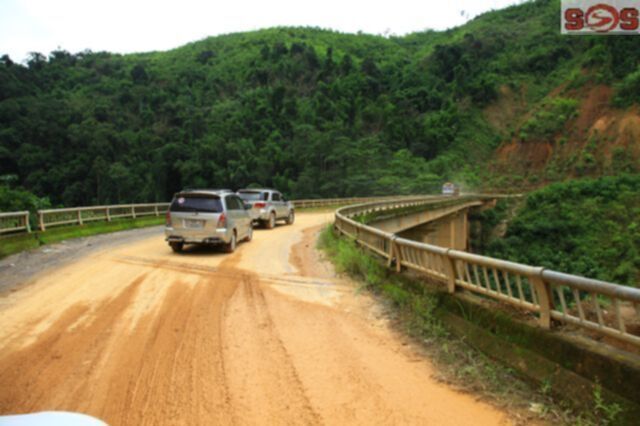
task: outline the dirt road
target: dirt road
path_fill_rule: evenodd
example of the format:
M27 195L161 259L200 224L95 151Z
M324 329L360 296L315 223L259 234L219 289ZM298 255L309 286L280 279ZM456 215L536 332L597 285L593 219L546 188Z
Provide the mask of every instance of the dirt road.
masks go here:
M240 245L237 252L230 256L211 250L192 250L181 255L173 254L159 234L127 245L90 254L67 265L40 275L35 282L3 297L0 312L0 414L52 410L67 410L91 414L113 425L310 424L375 424L492 425L509 423L505 414L469 395L457 392L432 379L432 365L390 330L375 303L368 296L356 293L354 285L333 275L331 268L319 261L313 250L314 229L332 219L330 214L300 214L295 225L256 232L252 243Z

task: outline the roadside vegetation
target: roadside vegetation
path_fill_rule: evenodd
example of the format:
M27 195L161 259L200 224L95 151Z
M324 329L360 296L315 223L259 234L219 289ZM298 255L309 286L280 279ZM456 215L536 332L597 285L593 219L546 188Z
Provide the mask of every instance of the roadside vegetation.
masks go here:
M640 281L640 174L594 179L575 180L551 185L527 195L526 200L516 211L514 217L509 220L504 239L497 236L490 238L486 236L483 241L483 254L565 272L637 287ZM504 216L504 211L497 211L484 219L491 219L484 224L490 231Z
M579 114L577 91L556 94L558 87L587 88L597 84L612 87L619 107L632 108L637 101L640 46L632 37L567 37L559 35L559 0L536 0L481 15L461 27L441 32L427 31L399 37L341 33L313 28L276 28L207 38L170 51L122 55L105 52L67 52L33 53L23 65L0 53L0 175L15 177L12 188L49 198L52 207L164 201L183 187L244 187L253 183L280 188L290 198L336 197L433 192L448 180L469 188L488 186L506 191L547 180L561 180L574 170L561 168L553 177L519 178L516 170L496 171L488 167L498 147L516 135L547 138ZM492 117L488 110L502 101L509 106ZM601 169L585 168L586 175L597 175ZM498 180L506 176L509 186Z
M439 318L438 309L445 294L421 281L397 274L382 265L381 261L356 246L354 242L346 238L340 238L330 225L320 235L318 246L335 266L338 272L347 274L362 284L362 288L374 294L386 305L388 314L397 328L414 339L437 366L439 379L455 388L481 395L494 404L509 410L517 424L527 424L536 421L570 425L604 425L615 424L620 412L619 406L604 402L598 387L592 398L596 402L591 410L578 412L563 401L555 398L550 384L535 385L522 379L511 369L497 363L467 344L464 340L449 333Z
M0 178L0 212L26 211L27 210L33 214L40 209L50 208L51 204L48 198L44 197L39 197L32 193L22 188L17 187L13 187L13 183L17 180L17 176L6 175Z

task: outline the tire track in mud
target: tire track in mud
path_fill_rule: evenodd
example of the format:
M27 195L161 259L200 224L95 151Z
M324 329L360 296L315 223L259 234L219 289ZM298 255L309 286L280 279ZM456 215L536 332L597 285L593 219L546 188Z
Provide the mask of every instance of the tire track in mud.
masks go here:
M222 327L225 303L235 292L237 284L228 271L220 275L200 276L194 285L177 280L171 282L160 307L144 315L130 331L126 314L147 274L140 275L117 296L97 306L78 304L69 307L34 343L13 351L6 346L3 351L9 355L0 357L0 413L23 413L46 409L77 411L93 415L113 424L236 424L230 401L223 355Z
M224 342L220 339L226 301L232 296L238 286L234 281L214 276L200 278L194 287L179 280L172 283L160 308L139 321L135 329L120 344L121 350L111 355L103 370L104 375L112 378L104 392L106 398L97 405L103 407L98 416L113 424L151 425L162 424L234 424L235 420L229 398L222 348Z
M136 278L123 292L106 302L101 308L94 310L88 305L77 304L70 307L32 344L14 351L6 347L2 350L6 355L0 357L0 407L0 412L26 412L43 409L43 402L47 409L77 409L77 404L68 401L81 401L89 390L86 384L86 378L92 374L92 366L97 364L105 349L105 337L111 333L114 324L130 304L147 274L143 274Z
M233 405L237 408L240 424L262 424L267 418L271 424L321 424L321 420L311 404L296 370L272 320L270 310L263 293L263 288L256 275L248 274L245 270L242 284L230 302L226 322L226 338L227 344L225 353L229 368L234 374L229 376Z

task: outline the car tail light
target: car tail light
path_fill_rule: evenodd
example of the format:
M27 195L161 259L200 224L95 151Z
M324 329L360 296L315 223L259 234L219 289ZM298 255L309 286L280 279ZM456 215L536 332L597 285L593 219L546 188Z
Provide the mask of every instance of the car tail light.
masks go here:
M167 211L166 214L166 226L170 226L171 224L171 215L170 211Z
M254 204L254 208L262 208L266 207L266 203L260 202Z
M221 213L217 224L217 228L226 228L227 224L226 221L226 217L224 213Z

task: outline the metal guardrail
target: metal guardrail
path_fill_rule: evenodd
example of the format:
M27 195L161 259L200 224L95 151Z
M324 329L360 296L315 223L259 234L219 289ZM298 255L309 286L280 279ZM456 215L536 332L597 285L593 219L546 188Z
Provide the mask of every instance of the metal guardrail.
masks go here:
M27 232L31 232L31 226L30 228L29 218L30 214L29 211L22 211L20 212L0 213L0 234L5 233L17 232L22 231Z
M335 227L339 232L352 238L365 247L387 259L389 266L394 265L399 272L403 267L415 271L443 284L450 293L463 289L500 301L520 309L537 314L539 324L548 330L553 324L552 320L590 330L596 335L612 337L640 347L640 336L630 331L630 325L640 323L640 289L596 280L549 270L543 268L521 264L400 238L395 235L355 221L352 217L385 209L398 209L408 205L435 204L438 200L405 200L361 204L337 209L335 216Z

